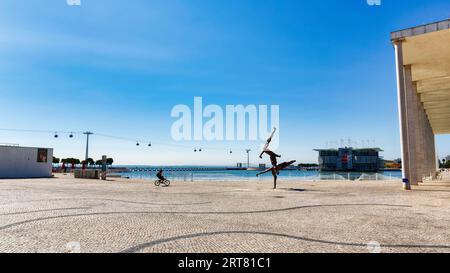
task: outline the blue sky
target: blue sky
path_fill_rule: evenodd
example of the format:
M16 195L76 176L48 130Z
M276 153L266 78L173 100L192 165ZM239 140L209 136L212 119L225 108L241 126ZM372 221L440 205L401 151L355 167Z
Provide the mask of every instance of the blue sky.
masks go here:
M386 159L400 157L394 53L389 37L390 31L448 18L450 14L450 2L446 0L383 0L380 7L368 6L365 0L315 1L285 0L245 1L229 0L172 0L156 1L82 0L82 6L68 6L65 0L1 0L0 9L0 128L37 129L67 131L92 131L105 134L155 142L171 142L170 128L174 120L170 116L171 107L178 104L192 105L194 96L202 96L206 104L280 104L280 152L286 160L295 159L301 162L316 162L317 156L313 149L326 147L326 143L351 138L354 142L369 141L383 148ZM233 165L246 159L243 149L248 147L254 150L251 161L258 164L257 152L260 142L181 143L189 149L155 145L151 148L137 147L131 142L93 136L90 155L96 159L106 153L122 164L186 164ZM0 143L15 143L26 146L53 146L58 157L84 157L84 137L77 134L73 140L65 136L55 139L49 134L0 132ZM437 137L440 156L450 154L450 137ZM210 147L224 150L206 150L201 153L193 153L193 147ZM226 149L233 149L235 153L229 154Z

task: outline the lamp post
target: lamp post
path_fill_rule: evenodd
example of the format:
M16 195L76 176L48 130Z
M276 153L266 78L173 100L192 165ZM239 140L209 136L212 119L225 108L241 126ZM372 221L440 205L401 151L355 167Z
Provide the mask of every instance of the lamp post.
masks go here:
M251 149L247 149L246 151L247 155L247 168L250 168L249 154L251 151Z
M83 133L84 134L85 134L87 138L86 145L86 152L85 157L86 163L89 157L89 136L92 135L93 135L93 133L88 131Z

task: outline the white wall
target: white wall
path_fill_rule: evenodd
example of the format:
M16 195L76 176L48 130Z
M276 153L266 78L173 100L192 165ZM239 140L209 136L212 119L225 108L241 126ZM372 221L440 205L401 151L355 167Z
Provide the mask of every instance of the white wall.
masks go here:
M52 167L53 149L48 149L47 162L43 163L38 163L38 148L24 147L20 147L0 146L0 178L37 178L52 177Z

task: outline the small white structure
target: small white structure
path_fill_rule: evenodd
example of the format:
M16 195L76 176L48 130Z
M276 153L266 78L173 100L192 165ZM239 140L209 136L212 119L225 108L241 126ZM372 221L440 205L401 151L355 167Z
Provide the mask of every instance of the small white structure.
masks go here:
M53 149L47 148L19 147L17 146L0 146L0 179L15 178L46 178L52 176Z

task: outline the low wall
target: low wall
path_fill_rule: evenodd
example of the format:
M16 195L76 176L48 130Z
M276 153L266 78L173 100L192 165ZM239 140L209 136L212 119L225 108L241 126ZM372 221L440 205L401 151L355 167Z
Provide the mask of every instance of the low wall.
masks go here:
M98 170L91 170L87 169L83 170L81 169L77 169L75 170L74 171L74 176L75 178L84 179L99 179L100 177L100 171Z

